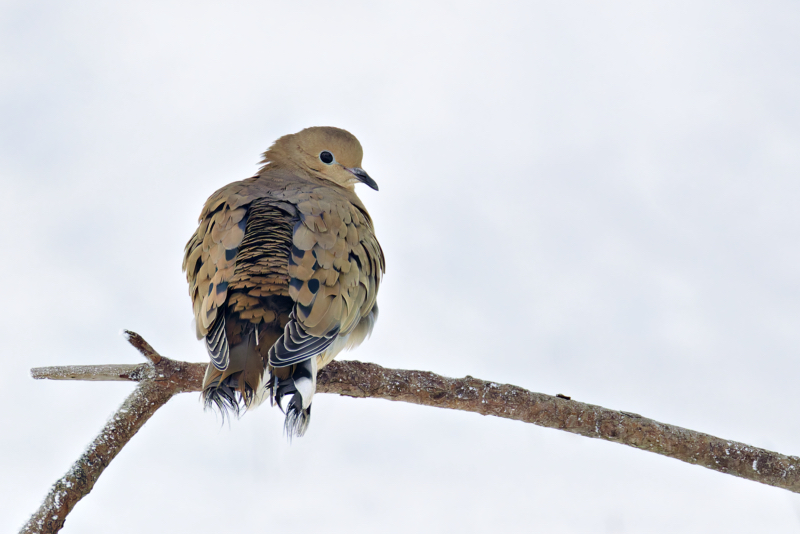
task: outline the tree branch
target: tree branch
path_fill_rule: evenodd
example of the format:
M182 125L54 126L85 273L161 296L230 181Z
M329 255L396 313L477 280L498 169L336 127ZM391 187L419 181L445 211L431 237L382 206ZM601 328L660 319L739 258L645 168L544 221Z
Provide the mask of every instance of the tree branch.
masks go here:
M153 381L148 380L140 383L81 456L64 476L55 483L38 510L22 528L21 533L56 533L63 527L65 519L77 502L91 491L102 472L146 421L177 392L164 387Z
M485 381L469 377L455 379L421 371L387 369L375 364L352 361L333 361L318 373L317 392L362 398L369 397L472 412L517 420L635 447L721 472L800 493L800 458L782 454L648 419L637 414L612 410L575 401L563 396L553 396L531 392L516 386ZM200 391L206 364L181 362L162 357L136 333L128 332L130 342L154 364L47 367L31 369L33 377L38 379L117 380L139 381L139 385L68 473L54 485L38 512L30 519L21 532L57 532L63 525L65 517L80 498L88 493L103 470L154 412L178 392Z
M137 334L126 331L128 341L142 353L151 363L136 365L72 366L36 368L31 370L32 376L37 379L45 378L61 380L126 380L139 382L138 386L124 402L85 451L64 476L55 483L37 511L21 529L21 533L56 533L62 528L66 517L79 500L89 493L104 470L128 442L155 412L177 393L185 391L197 391L205 371L205 365L173 361L160 355Z

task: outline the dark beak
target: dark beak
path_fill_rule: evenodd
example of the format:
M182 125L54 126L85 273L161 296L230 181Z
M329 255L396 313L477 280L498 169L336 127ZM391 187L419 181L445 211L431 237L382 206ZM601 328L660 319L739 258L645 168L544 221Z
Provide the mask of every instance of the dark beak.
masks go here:
M354 168L345 168L349 171L361 182L365 184L371 188L377 191L379 190L378 184L361 168L356 167Z

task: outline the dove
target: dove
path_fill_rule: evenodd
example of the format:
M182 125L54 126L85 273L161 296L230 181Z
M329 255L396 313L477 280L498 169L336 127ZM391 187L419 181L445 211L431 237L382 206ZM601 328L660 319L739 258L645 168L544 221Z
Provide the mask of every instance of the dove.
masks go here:
M378 317L377 295L385 267L385 257L375 234L372 218L355 192L355 185L364 184L377 191L379 186L362 168L363 149L354 135L335 127L313 127L280 138L263 155L262 166L255 176L226 185L211 195L200 213L198 228L186 244L183 263L193 307L197 338L204 340L210 361L203 382L202 398L206 406L237 415L262 403L267 397L285 413L284 429L288 436L301 436L307 431L318 370L334 359L340 351L356 347L370 335Z

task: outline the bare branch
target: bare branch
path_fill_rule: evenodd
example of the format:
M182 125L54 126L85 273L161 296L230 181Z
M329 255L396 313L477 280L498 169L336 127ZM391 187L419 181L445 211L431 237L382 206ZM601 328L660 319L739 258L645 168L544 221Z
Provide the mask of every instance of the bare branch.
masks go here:
M318 373L317 392L362 398L377 398L472 412L512 419L635 447L721 472L800 493L800 458L782 454L648 419L637 414L613 410L572 400L562 395L554 396L531 392L516 386L485 381L469 377L455 379L421 371L387 369L375 364L352 361L333 361ZM48 367L31 369L34 378L89 380L127 380L141 383L69 472L56 483L40 509L21 532L57 532L62 526L67 513L81 497L89 492L102 471L149 417L174 394L179 392L200 391L206 364L175 361L159 356L159 364ZM130 333L145 349L131 341L143 354L147 350L158 355L140 336Z
M21 529L20 533L56 533L63 527L66 517L78 501L90 492L103 471L149 418L179 390L176 386L149 380L141 382L107 423L100 433L64 476L55 483L38 510Z
M125 364L115 365L84 365L62 366L36 368L30 369L33 379L74 380L101 381L138 381L155 376L155 368L149 364L141 364L137 365Z
M157 352L138 334L132 331L124 330L123 333L130 344L134 346L139 352L153 364L158 364L163 357Z
M139 336L134 334L144 344L131 343L145 355L148 348L158 359L158 364L45 367L32 369L32 376L38 379L45 378L61 380L123 380L139 382L138 386L106 424L100 433L65 475L54 484L39 509L22 528L21 533L56 533L62 528L66 517L78 501L90 492L104 470L149 418L175 394L186 391L198 391L205 371L205 365L170 360L159 355ZM146 356L152 361L154 357Z
M351 361L333 362L319 372L317 391L355 397L380 398L442 408L454 409L512 419L630 446L750 480L800 493L800 458L778 453L652 420L633 413L613 410L560 397L531 392L516 386L484 381L467 376L461 379L446 378L429 372L386 369L374 364Z

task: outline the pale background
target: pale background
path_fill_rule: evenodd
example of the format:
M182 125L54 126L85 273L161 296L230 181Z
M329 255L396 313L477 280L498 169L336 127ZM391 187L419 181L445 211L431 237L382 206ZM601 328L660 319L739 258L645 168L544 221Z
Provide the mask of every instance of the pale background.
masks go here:
M254 174L259 155L275 138L311 125L336 125L356 134L365 148L364 166L381 186L380 193L358 188L374 219L389 265L380 296L381 316L372 340L347 357L452 376L471 375L622 410L789 454L800 454L800 5L796 2L396 1L392 2L5 1L0 12L0 159L2 321L0 531L16 531L134 386L127 384L33 382L28 373L33 366L84 363L136 363L142 360L117 332L134 329L170 358L205 361L204 348L194 339L186 283L180 269L182 251L205 199L219 186ZM387 532L709 533L800 532L800 496L641 451L507 420L390 402L318 396L308 436L287 445L278 411L262 408L227 426L201 408L197 394L184 394L161 409L125 449L68 518L64 533Z

